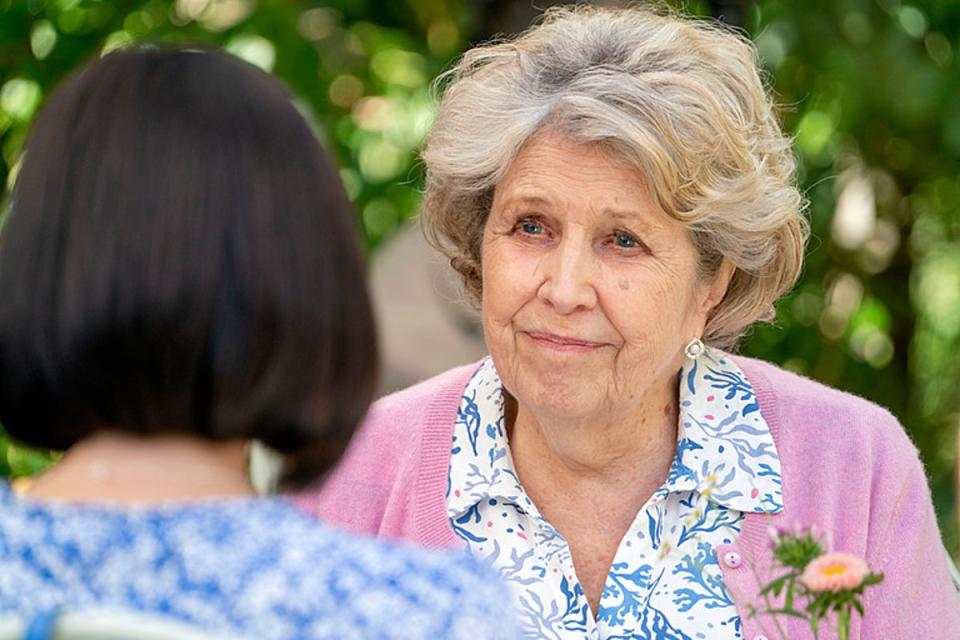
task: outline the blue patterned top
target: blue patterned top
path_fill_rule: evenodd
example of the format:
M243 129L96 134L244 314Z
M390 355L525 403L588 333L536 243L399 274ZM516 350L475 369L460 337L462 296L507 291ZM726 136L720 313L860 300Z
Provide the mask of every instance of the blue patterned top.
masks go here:
M32 500L18 496L0 482L0 612L30 617L62 605L66 610L107 608L170 616L209 632L240 638L289 639L390 639L423 640L515 637L504 611L510 607L495 577L468 558L401 547L341 533L303 514L283 499L233 499L152 506L90 506Z
M714 546L732 542L740 531L745 512L777 512L782 510L780 459L752 388L739 367L724 353L709 349L695 360L687 360L681 372L678 441L675 457L666 480L641 509L617 550L595 617L575 573L570 550L562 535L540 514L516 476L504 427L503 389L493 361L487 358L466 386L454 430L453 446L446 506L455 531L466 542L470 554L494 566L511 587L527 637L561 640L640 638L725 640L742 638L740 617L723 581Z

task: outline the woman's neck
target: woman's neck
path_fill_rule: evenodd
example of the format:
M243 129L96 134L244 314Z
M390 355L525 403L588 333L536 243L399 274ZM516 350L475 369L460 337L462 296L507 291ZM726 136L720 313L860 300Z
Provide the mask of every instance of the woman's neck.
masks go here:
M25 493L32 498L88 502L109 502L134 503L234 496L250 496L254 494L246 470L246 441L214 442L188 435L137 436L116 432L102 432L87 438L70 448L59 462L31 483Z
M666 393L650 398L629 415L596 416L577 420L563 420L534 414L510 399L507 414L510 431L510 447L519 478L536 503L538 493L548 494L561 493L567 499L602 500L602 496L615 496L627 509L635 512L666 479L676 450L678 411L675 387Z

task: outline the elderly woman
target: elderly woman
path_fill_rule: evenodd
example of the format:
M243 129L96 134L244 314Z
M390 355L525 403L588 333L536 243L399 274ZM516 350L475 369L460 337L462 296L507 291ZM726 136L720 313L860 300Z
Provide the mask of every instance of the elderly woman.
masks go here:
M343 463L312 502L321 515L350 527L436 546L461 546L492 564L509 581L531 638L763 638L772 621L748 616L750 604L759 604L757 575L768 576L772 563L767 533L770 525L799 523L830 534L834 548L862 556L887 578L866 593L866 617L853 623L853 638L955 638L960 625L960 600L951 585L924 473L916 451L893 416L874 405L771 366L726 353L753 323L773 317L773 304L798 278L807 231L790 148L756 68L755 50L744 38L712 23L649 11L578 8L550 11L541 24L512 41L477 47L452 70L424 156L428 177L422 217L429 236L445 251L480 305L490 359L450 371L378 402ZM790 638L811 637L804 620L781 621Z

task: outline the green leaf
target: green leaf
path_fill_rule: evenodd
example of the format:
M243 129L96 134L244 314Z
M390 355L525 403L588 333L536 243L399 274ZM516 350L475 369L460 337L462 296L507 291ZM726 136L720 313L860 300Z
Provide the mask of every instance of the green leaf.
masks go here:
M774 596L779 597L787 582L793 578L795 574L787 574L771 581L759 591L760 595L765 595L772 592Z
M870 573L864 578L863 585L866 586L878 584L882 582L884 578L884 573Z
M765 612L773 615L786 615L802 619L806 619L809 617L802 612L796 610L792 608L780 608L776 609L770 609Z

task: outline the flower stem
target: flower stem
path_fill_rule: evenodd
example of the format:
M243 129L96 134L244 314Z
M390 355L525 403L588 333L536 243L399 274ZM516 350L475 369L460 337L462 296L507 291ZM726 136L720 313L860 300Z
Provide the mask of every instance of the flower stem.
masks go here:
M849 640L849 627L851 612L849 605L846 605L837 611L837 618L838 636L839 640Z

